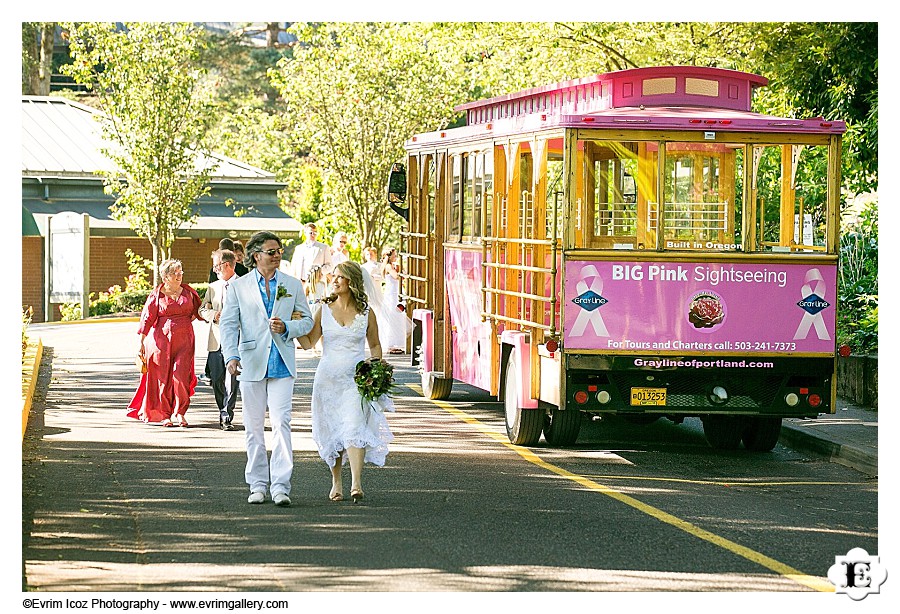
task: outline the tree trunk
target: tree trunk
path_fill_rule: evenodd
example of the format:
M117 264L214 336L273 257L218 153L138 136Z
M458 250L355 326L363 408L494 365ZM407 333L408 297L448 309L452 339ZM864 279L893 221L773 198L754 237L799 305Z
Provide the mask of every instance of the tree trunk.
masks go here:
M37 95L39 88L38 68L39 60L38 24L32 23L22 23L22 46L23 50L22 69L22 95Z
M56 26L56 22L46 22L41 24L41 33L40 62L38 68L38 95L47 96L50 94L50 89L52 69L52 59L54 44L54 39Z
M267 48L272 49L276 47L278 36L281 30L280 22L267 22L266 27L266 44Z
M279 34L282 30L279 22L266 22L266 45L267 49L272 50L276 48ZM277 99L278 94L274 86L267 80L266 80L262 87L265 99L267 103L274 103Z
M152 246L153 262L153 286L154 288L161 283L159 272L159 266L163 259L162 254L162 248L154 238L149 238Z

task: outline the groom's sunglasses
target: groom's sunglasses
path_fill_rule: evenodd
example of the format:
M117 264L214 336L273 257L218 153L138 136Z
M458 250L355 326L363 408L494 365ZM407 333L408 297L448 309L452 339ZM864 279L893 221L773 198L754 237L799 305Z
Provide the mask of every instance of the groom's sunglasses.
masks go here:
M279 255L284 253L284 248L274 248L276 249L262 250L261 249L261 253L264 253L271 257L277 254L279 254Z

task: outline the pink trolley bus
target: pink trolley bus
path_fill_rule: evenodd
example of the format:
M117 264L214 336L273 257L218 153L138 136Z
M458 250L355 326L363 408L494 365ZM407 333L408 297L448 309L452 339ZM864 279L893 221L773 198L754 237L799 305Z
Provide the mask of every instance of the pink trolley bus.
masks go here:
M388 184L389 202L408 221L402 234L403 299L413 315L412 363L421 369L423 395L433 399L448 399L454 380L488 391L503 401L508 438L515 444L534 445L542 434L550 446L573 445L585 414L618 415L637 424L700 417L708 444L719 449L771 450L776 445L783 417L811 417L835 411L835 343L841 138L844 122L767 116L750 110L754 90L767 84L765 77L726 69L668 66L626 70L564 82L461 105L467 123L462 127L414 135L406 142L406 163L394 165Z

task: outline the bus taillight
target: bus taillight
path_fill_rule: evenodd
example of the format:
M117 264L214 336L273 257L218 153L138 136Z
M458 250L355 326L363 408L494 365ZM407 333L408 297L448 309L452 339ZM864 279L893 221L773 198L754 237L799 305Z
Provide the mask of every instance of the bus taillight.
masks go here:
M574 400L579 404L585 404L588 399L588 393L582 390L578 390L574 396Z
M819 407L822 401L820 395L813 393L808 396L807 401L810 406L814 408Z

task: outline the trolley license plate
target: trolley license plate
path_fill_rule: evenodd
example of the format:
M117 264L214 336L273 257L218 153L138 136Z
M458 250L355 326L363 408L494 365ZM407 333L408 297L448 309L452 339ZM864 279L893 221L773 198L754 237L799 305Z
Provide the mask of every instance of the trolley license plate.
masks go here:
M663 388L632 387L631 390L631 406L666 406L666 396L667 390Z

